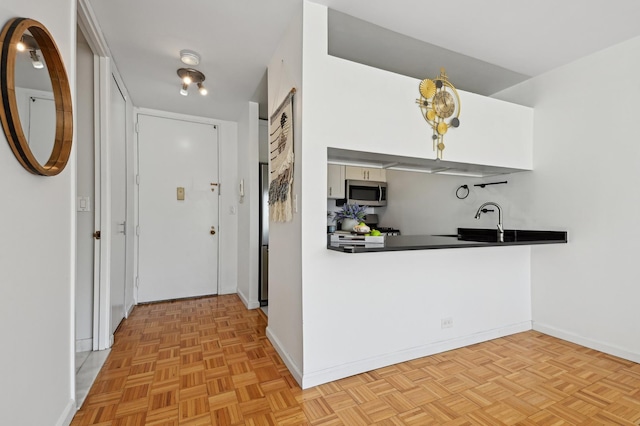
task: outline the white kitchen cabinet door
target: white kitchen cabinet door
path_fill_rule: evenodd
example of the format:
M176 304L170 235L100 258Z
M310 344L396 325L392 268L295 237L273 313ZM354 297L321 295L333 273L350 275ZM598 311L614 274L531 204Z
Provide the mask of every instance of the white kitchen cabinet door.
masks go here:
M386 182L386 170L384 169L372 168L368 168L366 169L365 169L367 173L367 180L381 182Z
M386 170L377 168L371 168L350 166L346 166L345 176L347 180L358 180L373 181L386 182Z
M365 177L364 168L361 167L347 166L345 168L345 178L348 180L365 180Z
M341 199L345 198L345 166L339 165L329 164L327 172L327 198L332 199Z

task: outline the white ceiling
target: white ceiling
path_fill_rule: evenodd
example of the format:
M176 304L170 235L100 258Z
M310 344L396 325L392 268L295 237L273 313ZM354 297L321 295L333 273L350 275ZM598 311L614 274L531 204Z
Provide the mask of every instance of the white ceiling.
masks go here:
M264 102L264 77L267 64L291 19L300 11L302 0L185 0L178 2L167 0L89 0L135 106L236 121L243 106L249 100ZM535 76L617 43L640 35L640 0L540 0L534 1L506 0L450 0L446 2L427 0L312 0L343 13L461 55L456 66L472 69L482 62L514 75ZM179 96L179 80L175 71L182 65L178 57L180 49L191 49L201 53L202 61L196 68L205 73L209 96L201 97L192 88L189 97ZM372 51L370 55L385 55L383 51ZM474 82L482 88L483 81ZM458 81L459 88L466 83Z

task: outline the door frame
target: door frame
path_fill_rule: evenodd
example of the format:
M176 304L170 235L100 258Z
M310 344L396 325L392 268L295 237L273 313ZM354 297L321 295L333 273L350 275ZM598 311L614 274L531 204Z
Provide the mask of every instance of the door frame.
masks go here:
M222 146L221 133L222 121L215 119L169 112L145 108L133 107L134 114L135 132L134 162L135 184L134 191L135 237L134 252L135 276L134 297L136 301L138 300L139 270L139 236L140 232L139 213L139 183L141 178L139 174L139 145L138 116L143 115L202 124L213 125L216 131L218 164L217 163L218 175L218 185L217 189L218 201L218 222L215 227L220 233L221 211L221 197L222 191L234 189L230 188L222 188L221 177L221 144ZM216 242L218 246L217 257L218 266L217 271L216 294L221 295L221 275L220 252L220 238L216 238Z
M114 79L124 97L126 104L126 146L131 147L133 118L131 101L126 87L115 64L94 12L88 0L78 0L78 23L94 55L94 132L95 154L95 199L94 203L95 221L95 231L99 230L104 238L94 240L94 292L93 315L93 350L102 350L112 347L113 337L110 332L110 258L111 212L110 163L108 154L110 86ZM133 274L130 269L134 263L128 259L132 256L127 255L126 282L133 282ZM135 299L127 300L127 292L125 289L125 319L135 304ZM132 223L133 212L130 204L131 197L127 196L127 222ZM126 169L131 170L133 160L127 147ZM127 238L126 252L133 253L133 238ZM127 194L131 193L131 183L127 181Z

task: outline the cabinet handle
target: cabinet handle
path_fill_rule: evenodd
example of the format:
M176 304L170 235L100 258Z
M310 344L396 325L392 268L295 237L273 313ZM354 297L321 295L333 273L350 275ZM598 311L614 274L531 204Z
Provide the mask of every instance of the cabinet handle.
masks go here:
M332 187L330 187L329 190L329 195L332 196Z

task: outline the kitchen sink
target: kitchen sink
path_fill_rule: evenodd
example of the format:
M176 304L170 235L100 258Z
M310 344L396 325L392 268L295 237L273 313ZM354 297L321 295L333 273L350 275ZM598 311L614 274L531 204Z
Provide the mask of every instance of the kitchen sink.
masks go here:
M567 242L567 233L562 231L518 230L520 229L504 229L504 242L521 242L544 241L556 241ZM456 236L459 240L485 242L498 242L499 238L497 229L462 228L458 228L458 233Z

